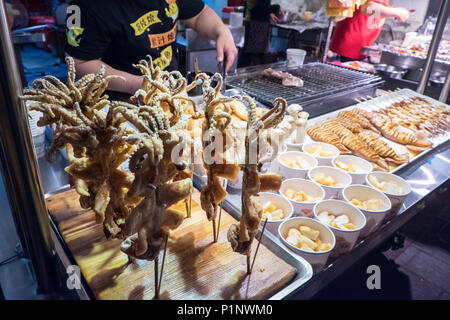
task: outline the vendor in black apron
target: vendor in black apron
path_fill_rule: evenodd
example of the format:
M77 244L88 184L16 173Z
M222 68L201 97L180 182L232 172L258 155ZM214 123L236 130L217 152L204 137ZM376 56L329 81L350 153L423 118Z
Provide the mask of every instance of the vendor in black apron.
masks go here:
M66 52L75 59L78 77L90 73L97 73L103 63L106 67L106 74L111 74L123 76L127 82L120 80L111 81L108 89L114 91L133 95L141 87L142 81L139 71L131 66L137 63L148 55L152 56L154 64L165 70L177 70L177 64L175 54L177 27L177 21L182 20L188 28L192 28L201 35L217 42L217 60L222 61L226 55L226 70L230 68L237 54L236 48L231 33L214 11L200 0L74 0L69 3L78 7L68 7L67 28L67 39ZM80 25L73 24L79 11Z

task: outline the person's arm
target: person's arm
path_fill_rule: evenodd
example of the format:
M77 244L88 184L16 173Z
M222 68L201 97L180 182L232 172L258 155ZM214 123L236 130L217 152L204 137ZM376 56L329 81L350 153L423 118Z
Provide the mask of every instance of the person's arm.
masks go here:
M77 72L77 77L81 77L87 74L94 74L98 73L102 65L105 65L106 71L105 75L115 75L122 76L125 80L120 79L116 79L109 82L108 90L131 94L132 95L139 89L141 88L143 80L142 76L135 75L122 71L116 69L110 66L99 59L86 61L78 59L75 59L76 70Z
M224 59L224 54L226 57L226 70L229 70L237 56L237 50L230 30L225 25L215 12L209 7L206 4L201 12L192 18L184 20L186 26L193 29L202 36L212 40L216 41L217 59L221 63Z
M403 22L407 20L410 14L410 13L407 9L400 7L392 7L383 5L374 1L368 1L363 5L361 7L361 11L362 13L370 16L375 15L381 18L393 17L399 21Z

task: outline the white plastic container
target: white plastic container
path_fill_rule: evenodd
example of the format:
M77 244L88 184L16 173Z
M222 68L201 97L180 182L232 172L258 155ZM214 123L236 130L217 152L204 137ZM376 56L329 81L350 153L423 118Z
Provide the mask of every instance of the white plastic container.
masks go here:
M319 167L320 166L332 166L332 160L336 157L340 155L340 153L339 149L334 146L333 145L321 142L311 142L303 144L302 148L303 152L309 154L317 159ZM313 149L319 147L323 150L323 151L331 153L331 157L321 157L313 153L312 152Z
M289 201L292 205L294 209L294 214L308 217L313 219L313 209L316 203L324 199L325 197L325 191L321 186L316 183L309 180L295 178L283 181L281 187L279 191L281 195ZM319 199L316 201L311 202L307 201L301 202L289 199L286 195L286 191L291 188L297 191L304 191L307 195Z
M403 205L404 201L411 192L411 187L408 182L396 175L390 173L380 172L372 172L366 176L366 184L377 190L383 192L390 200L392 205L391 209L384 219L389 220L395 216L396 216L399 211ZM405 191L401 194L397 194L391 193L381 190L375 186L371 183L369 177L374 176L380 181L394 181Z
M287 59L288 67L292 67L299 66L303 65L305 57L306 57L306 51L301 49L293 48L288 48L286 52L287 56Z
M303 152L297 151L289 151L281 153L277 156L277 160L279 172L283 179L292 178L306 178L308 171L312 168L317 167L318 163L316 159L312 156ZM292 168L286 165L281 162L282 159L292 160L296 160L298 156L300 158L305 161L304 162L309 164L309 167L302 169Z
M334 234L336 239L336 244L335 249L332 254L333 257L341 255L352 250L361 232L366 224L366 219L363 213L357 208L343 201L337 200L325 200L317 203L314 207L314 215L316 219L323 223L319 218L318 215L324 211L326 211L334 215L339 215L346 214L349 218L350 222L355 225L355 230L348 230L336 228L328 225Z
M347 173L352 177L352 184L365 184L365 179L368 173L372 172L373 166L367 161L361 158L355 156L349 155L342 155L335 157L332 161L332 166ZM361 169L360 172L349 172L343 169L336 165L336 161L340 162L346 165L350 165L352 164L357 166Z
M37 123L42 115L42 113L38 111L32 110L31 109L28 113L30 117L29 122L31 132L37 159L41 158L45 156L45 127L38 127Z
M314 219L303 217L293 217L295 218L288 219L281 223L278 230L278 235L285 246L302 257L310 263L315 273L319 272L325 265L331 252L333 251L336 241L334 234L328 227L319 221ZM328 251L320 252L312 252L303 250L292 245L286 241L286 236L290 228L298 228L301 226L306 226L318 230L320 233L319 239L324 243L330 243L331 247Z
M317 183L324 189L325 193L325 199L342 199L342 193L343 189L351 184L352 180L349 174L341 170L331 167L320 166L310 170L308 173L308 178L312 181ZM326 176L332 177L337 184L341 185L337 187L328 186L321 184L315 181L317 176L322 173Z
M231 12L229 16L230 26L235 27L239 27L243 25L243 13L241 12Z
M360 232L360 237L364 238L374 231L380 224L391 209L391 202L387 196L380 191L365 185L353 185L346 187L343 191L343 197L345 201L352 205L351 200L356 199L360 201L366 201L370 199L381 199L383 208L377 211L368 210L355 206L365 215L366 219L366 225L364 229Z
M261 205L261 206L268 201L270 201L278 208L282 209L284 213L284 218L278 221L268 220L265 228L275 235L277 234L279 225L284 221L292 217L293 211L293 207L289 201L283 197L275 193L265 192L261 192L263 193L259 193L258 197L252 197L252 200ZM265 224L264 223L265 219L261 219L261 225Z

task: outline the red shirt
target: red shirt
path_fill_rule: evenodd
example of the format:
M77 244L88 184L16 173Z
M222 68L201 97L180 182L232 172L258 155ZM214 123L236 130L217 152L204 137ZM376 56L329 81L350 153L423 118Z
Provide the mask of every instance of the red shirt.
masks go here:
M360 12L360 9L356 9L352 18L347 18L337 23L331 40L330 50L342 56L353 59L362 59L366 56L361 56L361 49L366 46L370 46L374 44L382 29L385 19L374 16L368 16ZM370 0L384 5L389 5L389 0Z

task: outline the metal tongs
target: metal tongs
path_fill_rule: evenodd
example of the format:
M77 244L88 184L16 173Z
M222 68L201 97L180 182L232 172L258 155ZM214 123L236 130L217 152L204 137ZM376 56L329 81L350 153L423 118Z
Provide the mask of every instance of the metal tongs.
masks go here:
M227 76L226 69L226 56L224 56L224 60L223 61L218 63L218 69L222 76L223 80L223 84L221 89L221 93L224 95L225 95L226 89L226 74Z

